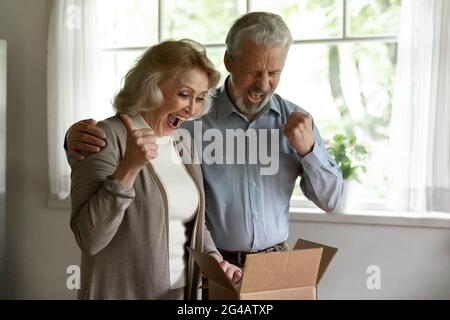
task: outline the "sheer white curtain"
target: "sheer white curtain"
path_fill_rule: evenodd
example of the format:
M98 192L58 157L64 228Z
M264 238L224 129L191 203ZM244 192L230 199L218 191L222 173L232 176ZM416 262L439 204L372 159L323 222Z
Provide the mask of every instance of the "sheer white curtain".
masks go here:
M413 211L439 211L450 212L450 0L403 0L402 5L398 57L398 64L391 125L391 152L389 156L392 164L390 178L389 205L390 209Z
M61 199L65 198L69 195L70 185L70 170L65 157L63 146L65 133L69 126L76 121L85 118L89 118L98 102L100 66L100 56L98 18L98 0L53 0L52 4L48 40L48 65L47 69L48 99L48 148L50 189L51 195L56 196Z

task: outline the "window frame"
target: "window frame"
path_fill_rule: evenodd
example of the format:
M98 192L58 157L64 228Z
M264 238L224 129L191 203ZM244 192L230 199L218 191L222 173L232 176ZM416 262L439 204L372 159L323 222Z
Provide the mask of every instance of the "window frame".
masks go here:
M293 44L330 44L352 42L350 43L359 42L369 42L371 41L393 43L398 42L398 35L389 34L369 36L352 36L348 34L349 24L348 0L343 0L343 19L341 27L342 32L342 36L340 37L309 39L294 39ZM165 0L158 0L158 43L164 40L163 28L164 24L164 4ZM105 48L102 50L111 52L118 51L132 51L145 50L146 47L135 46L133 47L122 47L113 47ZM225 43L214 43L201 43L207 48L225 48ZM252 11L252 2L258 0L246 0L245 13L248 13Z
M326 44L359 43L375 42L382 43L398 43L398 35L393 34L360 36L353 36L349 34L350 17L348 7L349 0L342 0L342 12L341 37L326 38L294 39L293 45ZM387 211L386 203L386 199L380 201L359 199L352 207L356 210L377 211ZM298 196L292 195L290 204L292 209L313 209L317 207L304 196ZM158 32L158 43L164 40L164 4L165 0L158 0ZM137 46L127 47L122 47L108 47L102 48L102 52L121 52L144 51L146 47ZM225 50L226 46L225 43L214 43L202 43L206 49L213 48L221 48ZM245 13L253 11L253 2L258 0L245 0Z

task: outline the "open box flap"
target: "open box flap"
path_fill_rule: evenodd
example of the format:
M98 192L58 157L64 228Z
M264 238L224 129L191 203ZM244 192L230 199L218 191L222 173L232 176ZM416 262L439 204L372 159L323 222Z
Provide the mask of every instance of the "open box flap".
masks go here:
M223 271L219 264L215 259L208 255L192 248L187 248L194 259L200 267L201 270L205 273L208 278L213 280L227 288L237 292L236 288L231 282Z
M323 248L323 250L322 259L320 263L317 281L317 283L319 283L323 276L332 259L333 259L338 249L333 247L328 246L323 244L317 243L310 241L302 239L298 239L298 240L294 247L293 251L299 250L317 248Z
M280 252L264 253L247 255L246 260L241 289L241 293L245 293L302 287L315 286L317 281L317 277L322 254L322 248L315 248L313 249L285 252Z

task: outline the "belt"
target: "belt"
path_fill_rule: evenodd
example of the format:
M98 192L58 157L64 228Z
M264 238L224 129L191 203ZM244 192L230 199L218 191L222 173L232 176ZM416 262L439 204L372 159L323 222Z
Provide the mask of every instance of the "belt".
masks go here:
M287 246L285 242L283 242L267 248L266 249L255 251L229 251L221 249L218 249L218 250L224 259L231 262L237 262L238 266L240 265L244 265L245 264L246 256L249 255L259 253L267 253L272 252L287 251Z

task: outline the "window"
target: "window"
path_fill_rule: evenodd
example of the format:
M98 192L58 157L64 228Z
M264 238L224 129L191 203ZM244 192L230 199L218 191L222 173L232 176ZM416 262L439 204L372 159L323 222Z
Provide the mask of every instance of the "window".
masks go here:
M122 78L138 56L149 46L168 38L192 38L204 44L211 59L222 73L223 79L226 74L222 61L225 49L224 40L231 22L246 11L270 11L280 14L290 27L294 39L277 92L285 98L294 102L311 112L325 140L331 139L332 135L338 132L346 133L353 132L369 151L367 170L360 178L365 183L358 187L356 197L362 201L383 205L387 189L388 159L386 152L389 140L388 131L391 113L392 95L395 72L400 9L401 0L285 0L281 1L263 0L227 0L223 1L193 0L150 1L146 0L101 0L103 48L103 102L111 101L115 93L119 90ZM112 113L111 104L105 104L105 108L95 116L100 119ZM298 187L293 198L304 204Z
M296 103L311 112L325 140L330 140L335 132L354 133L358 139L369 151L366 172L361 175L362 184L352 190L354 198L366 204L371 203L370 208L383 208L385 202L388 179L388 158L386 154L389 142L388 136L397 53L397 36L399 28L400 1L352 0L341 0L325 1L283 1L271 6L270 1L255 1L255 10L267 10L280 13L292 29L302 29L301 21L310 26L315 25L309 33L305 25L303 33L292 32L296 40L290 51L278 91L283 97ZM300 189L295 188L294 198L301 199ZM302 200L299 204L306 205Z
M247 2L243 0L232 0L218 1L198 0L192 1L182 0L160 1L136 0L100 0L102 49L103 47L102 67L103 87L102 94L104 102L111 102L115 94L120 88L122 79L138 57L150 46L163 40L170 39L192 38L206 46L209 57L214 63L224 79L226 72L222 62L224 50L224 41L230 25L237 17L247 12ZM113 114L111 103L106 103L96 116L100 119Z

